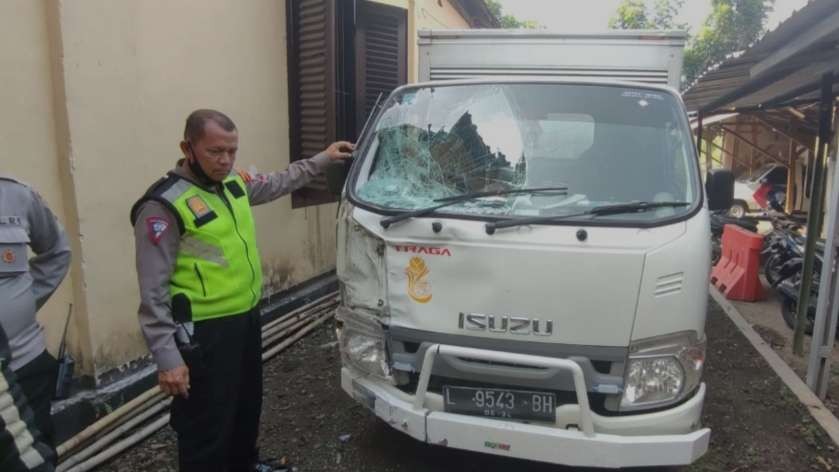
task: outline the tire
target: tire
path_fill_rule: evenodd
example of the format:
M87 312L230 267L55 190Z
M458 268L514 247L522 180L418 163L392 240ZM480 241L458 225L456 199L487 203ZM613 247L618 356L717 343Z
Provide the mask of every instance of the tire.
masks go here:
M777 267L778 263L779 255L773 253L766 261L764 267L764 275L770 285L774 287L778 280L779 276L777 272L779 268Z
M729 209L728 214L731 217L739 219L745 217L748 211L748 206L745 201L739 200L734 201Z
M783 297L781 309L782 309L782 316L785 322L790 329L794 330L797 322L797 301L789 297ZM812 335L814 322L813 315L812 313L808 313L807 325L805 328L805 334Z

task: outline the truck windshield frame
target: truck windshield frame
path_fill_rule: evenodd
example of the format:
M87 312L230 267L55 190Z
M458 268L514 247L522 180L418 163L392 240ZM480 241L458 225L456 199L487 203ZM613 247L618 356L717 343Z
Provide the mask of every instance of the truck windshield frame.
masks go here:
M667 88L630 83L500 80L442 82L403 86L393 92L376 114L368 131L361 139L347 187L347 199L355 205L376 213L391 216L433 206L436 202L475 192L501 193L505 195L470 200L435 210L427 216L468 220L491 221L556 216L581 212L600 206L637 201L688 201L683 207L663 206L652 211L603 216L596 219L558 218L545 224L560 225L586 224L590 226L645 227L660 226L687 219L699 212L704 200L698 159L685 112L679 96ZM543 195L501 191L529 187L548 187L554 185L568 186L567 195Z

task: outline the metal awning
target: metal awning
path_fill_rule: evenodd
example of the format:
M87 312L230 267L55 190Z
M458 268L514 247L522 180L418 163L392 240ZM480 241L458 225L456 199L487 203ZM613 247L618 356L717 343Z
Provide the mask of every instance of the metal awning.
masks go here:
M755 108L781 106L809 100L818 100L820 80L823 74L832 71L839 76L839 0L811 0L808 4L745 51L733 55L705 73L682 94L689 110L706 114ZM839 84L834 84L834 95L839 91Z
M709 126L723 122L731 118L734 118L738 116L738 113L728 113L724 114L720 114L703 120L703 126ZM690 125L692 130L696 130L699 124L697 118L692 118L690 121Z

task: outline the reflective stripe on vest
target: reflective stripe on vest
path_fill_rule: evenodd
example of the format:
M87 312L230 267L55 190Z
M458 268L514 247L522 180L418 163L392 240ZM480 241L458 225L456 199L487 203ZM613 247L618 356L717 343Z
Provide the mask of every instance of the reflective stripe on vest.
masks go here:
M256 306L261 297L262 277L260 259L256 243L255 228L249 200L244 182L238 175L231 175L221 185L221 194L207 191L182 178L160 194L177 212L183 224L183 232L170 283L170 295L184 294L190 301L193 321L198 321L244 313Z

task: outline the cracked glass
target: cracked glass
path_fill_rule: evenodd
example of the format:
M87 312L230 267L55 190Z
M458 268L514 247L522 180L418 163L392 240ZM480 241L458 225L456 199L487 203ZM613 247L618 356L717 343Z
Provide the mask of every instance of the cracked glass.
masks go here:
M600 205L638 201L680 201L696 203L701 195L692 141L684 111L677 99L665 91L618 86L547 83L487 83L479 84L433 86L404 89L388 101L374 126L374 136L363 158L362 173L355 190L361 200L386 209L415 210L440 203L436 200L470 193L564 186L567 192L502 195L475 199L440 209L439 213L499 217L573 214ZM693 205L625 215L608 216L609 219L657 219L691 211Z

